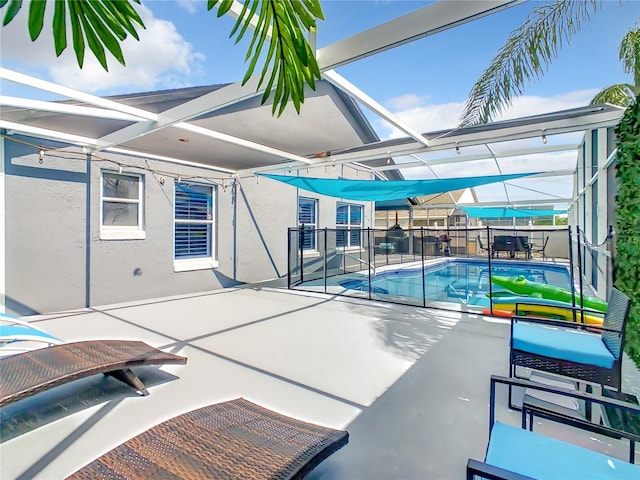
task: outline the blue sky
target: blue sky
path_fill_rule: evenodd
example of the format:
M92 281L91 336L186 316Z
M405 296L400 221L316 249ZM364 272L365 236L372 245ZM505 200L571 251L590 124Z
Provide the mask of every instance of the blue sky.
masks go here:
M26 36L26 8L12 24L2 29L2 63L5 67L101 95L136 92L239 81L245 73L246 42L237 46L227 37L234 20L227 18L218 19L214 13L206 11L206 0L143 1L142 13L148 28L139 42L129 40L123 49L129 65L124 69L112 60L110 73L104 73L93 59L88 59L84 69L80 72L70 48L57 60L53 54L49 31L34 44ZM541 2L531 1L471 23L365 59L338 69L339 73L366 93L422 131L454 127L467 94L511 30L522 24L528 12ZM530 85L504 117L511 117L562 109L586 104L596 91L608 85L632 80L622 70L618 57L619 42L628 29L635 25L640 14L640 1L604 0L600 11L561 53L559 58L540 81ZM322 4L327 19L319 24L318 47L323 46L424 6L431 2L397 0L377 1L324 0ZM2 82L2 94L32 98L51 98L45 94ZM382 139L395 134L382 122L373 121Z

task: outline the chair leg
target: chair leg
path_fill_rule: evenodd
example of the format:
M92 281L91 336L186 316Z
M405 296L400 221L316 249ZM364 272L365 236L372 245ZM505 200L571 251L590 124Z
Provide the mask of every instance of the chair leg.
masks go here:
M133 370L127 368L127 369L118 370L110 372L106 372L104 375L111 376L125 383L133 388L142 396L148 396L149 394L146 388L142 382L132 371Z

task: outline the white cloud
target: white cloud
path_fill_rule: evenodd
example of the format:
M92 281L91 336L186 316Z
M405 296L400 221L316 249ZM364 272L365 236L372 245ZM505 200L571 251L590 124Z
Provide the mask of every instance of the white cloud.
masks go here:
M504 112L496 116L494 120L496 121L517 118L569 109L588 105L591 100L599 90L596 89L573 91L550 97L532 96L525 95L515 98L510 106L505 109Z
M512 104L502 113L495 117L495 121L516 118L585 106L597 92L597 90L581 90L548 97L524 95L513 99ZM428 132L455 128L459 123L464 107L464 101L441 104L432 104L421 106L415 106L405 109L396 109L395 114L420 132ZM406 134L380 120L375 123L381 137L386 139L391 138L406 137ZM397 98L417 99L424 98L416 94L407 94Z
M460 116L463 110L464 102L435 105L433 104L408 109L395 112L398 117L419 131L424 132L434 131L451 128L455 128L458 125ZM381 137L386 139L391 138L405 137L408 135L394 127L389 126L386 122L381 120L376 122L376 126L378 131L382 132Z
M392 98L387 101L386 104L391 110L397 111L401 111L419 107L423 105L427 99L427 97L422 97L412 93L407 94Z
M127 66L123 67L107 52L109 72L104 71L87 47L85 54L84 67L79 69L70 39L68 47L59 58L55 57L52 38L50 30L51 19L45 20L45 27L39 39L34 43L29 40L26 24L25 8L10 25L1 29L2 55L3 66L14 64L27 65L33 75L49 77L56 83L85 91L106 93L139 90L151 90L159 87L172 88L186 86L191 75L198 72L204 57L201 53L195 52L191 44L182 37L171 22L155 18L150 10L144 6L138 6L139 11L147 30L139 30L140 42L128 37L121 45ZM53 8L48 8L48 16L53 15Z
M194 14L197 13L198 7L198 6L203 4L203 0L177 0L176 2L178 6L186 11L190 14Z

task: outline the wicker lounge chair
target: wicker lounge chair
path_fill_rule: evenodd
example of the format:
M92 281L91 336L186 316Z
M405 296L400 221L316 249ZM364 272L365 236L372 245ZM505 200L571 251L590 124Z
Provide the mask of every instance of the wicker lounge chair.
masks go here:
M301 479L326 458L348 443L348 433L300 421L280 414L240 398L231 401L207 406L173 418L158 425L116 447L69 477L75 479L111 478L116 479L181 478L190 480L219 478L248 480L253 479Z
M585 324L528 317L513 317L511 324L510 353L510 377L516 377L516 367L520 366L565 376L584 381L612 387L619 391L621 387L621 366L626 324L629 314L631 300L624 294L613 287L609 300L602 328L598 327L603 333L589 333L584 331Z
M187 358L164 352L139 341L107 340L95 340L60 344L0 358L0 370L2 374L0 384L0 407L63 384L92 375L101 373L112 376L135 388L142 395L149 395L141 380L129 369L134 366L168 364L186 364Z
M467 480L476 478L518 480L535 478L574 479L622 479L640 478L640 466L634 464L633 454L636 442L640 440L640 435L637 430L637 420L640 416L640 406L613 399L527 381L496 376L492 376L490 391L490 434L484 462L471 459L467 461ZM532 431L534 422L530 420L530 429L526 430L526 417L534 412L523 410L521 428L497 421L495 417L496 384L508 385L509 389L516 387L531 389L595 403L607 408L614 409L631 421L617 427L601 425L585 420L580 421L560 414L555 415L545 414L544 418L573 427L629 442L629 462L615 458L544 435Z

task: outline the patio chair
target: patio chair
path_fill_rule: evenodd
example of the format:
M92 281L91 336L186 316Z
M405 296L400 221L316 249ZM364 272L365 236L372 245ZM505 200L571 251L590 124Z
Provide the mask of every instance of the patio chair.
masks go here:
M510 357L510 377L516 377L516 368L519 366L565 376L584 381L612 387L619 391L621 387L621 367L626 325L630 309L630 299L614 287L611 292L602 327L597 327L602 333L586 332L586 324L541 318L514 316L511 320Z
M630 423L617 427L597 425L585 419L582 423L561 415L544 415L545 419L592 432L600 433L615 438L629 440L629 463L579 446L526 429L526 419L529 412L523 410L521 428L497 421L495 410L497 384L508 385L509 389L513 387L521 387L599 404L605 408L613 409L632 419L640 417L640 406L618 400L522 380L507 378L493 375L491 379L490 387L489 440L484 461L469 459L467 463L467 480L476 478L497 479L523 479L542 478L565 479L569 478L582 479L592 478L605 479L623 479L640 478L640 466L634 464L634 456L635 442L640 441L640 436Z
M10 354L25 351L24 345L25 343L43 346L49 346L63 343L63 341L56 337L30 323L0 312L0 355ZM30 347L25 349L30 350Z
M347 432L300 421L257 405L242 398L205 407L180 415L162 423L121 444L70 476L69 479L121 478L169 478L210 479L216 478L261 479L301 479L325 459L348 443L349 436Z
M111 376L126 383L135 389L140 395L145 396L149 394L144 385L130 368L136 366L166 364L186 364L187 358L164 352L139 341L109 340L95 340L60 344L0 358L0 407L20 400L35 394L78 379L101 373Z
M546 236L544 243L540 246L534 245L536 244L531 244L530 251L531 254L536 253L541 253L544 260L545 258L546 260L546 255L545 250L548 243L550 237Z
M480 235L477 235L477 244L481 252L488 252L490 255L490 247L485 246L483 243Z

